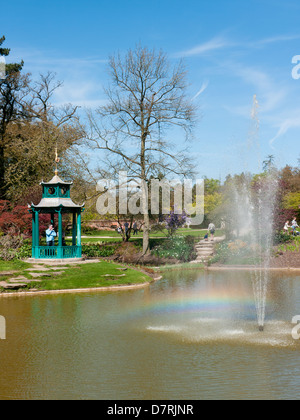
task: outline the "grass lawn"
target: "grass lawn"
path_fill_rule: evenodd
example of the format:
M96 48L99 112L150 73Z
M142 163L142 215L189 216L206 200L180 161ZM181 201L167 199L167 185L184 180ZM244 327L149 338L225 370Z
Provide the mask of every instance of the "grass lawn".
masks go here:
M21 271L27 268L30 268L31 265L22 261L19 260L7 261L0 260L0 274L1 272L12 271Z
M176 231L176 235L191 236L199 236L203 237L207 231L207 229L195 229L181 228ZM114 231L102 230L104 231L95 231L89 234L82 234L83 236L92 237L105 237L116 238L121 240L121 235ZM153 238L167 237L168 232L165 228L164 230L157 232L150 232L150 237ZM139 235L131 236L131 240L137 238L143 238L143 232L138 232ZM223 236L223 231L217 228L216 232L216 236ZM83 240L87 240L84 237ZM103 238L104 241L107 238Z
M165 265L155 268L155 272L156 271L160 273L163 273L167 271L183 270L190 269L202 269L206 266L204 264L200 262L198 263L194 263L192 264L188 262L189 263L184 263L169 265Z
M81 264L73 266L68 266L61 275L56 275L54 270L51 270L51 266L48 267L50 271L44 271L40 272L45 277L39 277L40 282L36 282L28 283L27 289L21 289L24 290L29 290L32 288L42 290L58 290L69 289L92 288L124 285L139 284L152 281L152 278L143 272L105 261L86 264ZM18 276L22 275L28 279L33 279L33 278L28 271L24 271L24 269L31 265L27 263L27 266L19 266ZM32 272L38 273L39 270L33 268ZM9 281L9 276L2 279L8 281Z

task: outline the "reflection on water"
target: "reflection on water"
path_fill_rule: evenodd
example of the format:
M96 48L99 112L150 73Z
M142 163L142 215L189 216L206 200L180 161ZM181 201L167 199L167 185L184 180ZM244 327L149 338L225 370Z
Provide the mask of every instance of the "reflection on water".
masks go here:
M49 399L166 399L300 398L300 368L298 364L300 343L291 337L292 317L300 312L300 277L294 276L272 275L267 298L266 328L263 333L258 331L253 293L249 274L238 273L204 273L193 271L167 273L164 279L144 289L86 294L0 298L0 314L6 317L7 325L7 340L0 340L0 398Z

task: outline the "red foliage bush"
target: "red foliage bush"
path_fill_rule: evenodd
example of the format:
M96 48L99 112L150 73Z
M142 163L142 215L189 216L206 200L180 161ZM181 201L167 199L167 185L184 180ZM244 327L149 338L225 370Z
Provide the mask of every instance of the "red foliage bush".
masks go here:
M287 185L285 181L281 179L279 179L277 192L276 197L274 213L274 228L276 232L278 232L282 231L285 224L288 220L291 224L292 219L299 216L299 211L292 209L284 209L282 205L284 196L286 194L287 190Z
M297 217L298 213L296 210L290 209L277 209L276 213L275 211L274 223L274 227L276 232L278 232L282 231L285 224L288 220L290 223L290 225L294 217Z
M32 232L32 216L27 206L18 205L14 205L8 201L0 200L0 230L5 234L12 234L18 235L23 234L31 238ZM39 229L41 235L47 228L50 220L48 215L40 215L39 220Z

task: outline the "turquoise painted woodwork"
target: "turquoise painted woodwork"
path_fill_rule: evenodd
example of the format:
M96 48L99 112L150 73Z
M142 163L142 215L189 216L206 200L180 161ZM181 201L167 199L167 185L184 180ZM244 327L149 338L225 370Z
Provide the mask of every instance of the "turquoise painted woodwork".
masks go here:
M78 205L73 202L70 195L70 189L73 182L65 182L58 177L57 172L50 182L41 182L42 190L42 199L38 205L33 204L29 205L29 210L32 214L32 258L37 259L53 259L76 258L80 258L82 254L81 239L81 214L84 210L83 205ZM54 246L40 246L39 217L40 214L49 214L49 224L54 225L56 219L58 224L54 228L59 238L55 238ZM70 214L72 218L72 246L65 246L64 239L63 224L62 222L64 214Z

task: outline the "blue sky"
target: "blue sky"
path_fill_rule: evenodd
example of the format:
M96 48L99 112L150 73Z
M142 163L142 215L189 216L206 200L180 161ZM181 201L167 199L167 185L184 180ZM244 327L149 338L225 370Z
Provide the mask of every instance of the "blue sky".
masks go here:
M247 1L233 0L204 1L154 0L143 2L139 0L117 1L90 0L82 1L16 1L1 4L1 34L6 36L5 46L11 48L10 61L25 60L25 70L36 76L39 72L56 71L58 79L64 81L64 85L57 93L55 98L56 104L69 103L93 107L102 104L105 99L102 88L107 82L107 58L116 51L125 52L139 43L152 48L163 49L174 63L180 58L184 58L188 70L189 94L200 107L201 119L195 131L192 151L198 162L198 175L224 179L227 173L236 173L246 170L257 172L260 162L268 155L274 155L278 166L296 165L299 157L300 119L300 81L292 78L292 58L300 53L300 2L295 0L251 0ZM259 124L258 141L249 135L252 126L251 113L253 94L257 94ZM181 141L179 134L174 141Z

